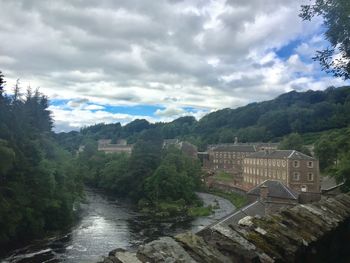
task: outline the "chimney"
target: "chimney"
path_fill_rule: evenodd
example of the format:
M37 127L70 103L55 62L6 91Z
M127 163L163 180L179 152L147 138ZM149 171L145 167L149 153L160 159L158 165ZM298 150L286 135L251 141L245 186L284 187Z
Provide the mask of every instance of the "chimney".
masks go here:
M268 197L269 192L268 187L264 184L263 183L260 187L260 200L262 201L266 201Z

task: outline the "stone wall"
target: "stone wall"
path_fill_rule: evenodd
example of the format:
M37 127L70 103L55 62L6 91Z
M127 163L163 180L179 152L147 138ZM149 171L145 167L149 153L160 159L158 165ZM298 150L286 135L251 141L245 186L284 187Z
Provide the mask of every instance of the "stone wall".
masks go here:
M216 225L206 231L202 232L200 236L192 233L186 233L178 235L173 238L164 237L141 246L135 253L118 250L112 252L104 262L206 262L309 262L326 262L350 262L350 196L346 194L341 194L333 198L324 199L316 203L305 205L299 205L285 209L278 213L269 215L265 217L246 217L240 220L238 225Z

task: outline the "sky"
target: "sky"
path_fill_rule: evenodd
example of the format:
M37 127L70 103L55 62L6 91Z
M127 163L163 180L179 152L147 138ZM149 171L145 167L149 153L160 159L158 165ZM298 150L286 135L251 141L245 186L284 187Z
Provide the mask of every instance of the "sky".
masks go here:
M1 11L0 22L0 69L6 77L7 84L6 89L9 94L18 78L23 88L36 88L49 97L56 132L74 130L97 123L125 123L142 118L151 122L170 121L178 117L191 115L199 119L207 113L224 108L236 108L250 103L272 99L281 94L290 91L322 90L330 86L340 86L345 84L344 80L335 78L322 72L318 63L312 60L315 52L329 46L323 37L324 29L321 19L317 18L310 21L304 21L298 16L301 4L311 2L299 0L271 0L267 1L255 0L156 0L49 0L45 1L29 0L0 0Z

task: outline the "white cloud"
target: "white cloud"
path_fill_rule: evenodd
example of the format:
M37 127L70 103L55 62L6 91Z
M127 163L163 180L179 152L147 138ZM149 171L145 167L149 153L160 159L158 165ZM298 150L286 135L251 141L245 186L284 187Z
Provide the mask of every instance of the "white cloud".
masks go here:
M71 109L73 110L64 109L64 107L58 106L50 106L49 109L52 113L55 120L55 124L54 131L58 132L70 130L77 130L82 127L99 123L114 123L119 122L123 125L136 119L146 119L151 122L155 121L153 118L149 117L133 115L127 114L113 113L101 110L94 111L90 109Z
M96 105L92 104L93 105L88 105L83 108L86 110L101 110L105 109L105 107L100 105Z
M325 42L320 34L320 19L304 23L298 15L301 4L308 0L286 1L277 0L265 1L222 0L214 1L201 0L181 1L115 1L111 0L91 1L36 1L24 0L12 1L0 0L2 15L0 19L0 68L6 76L10 88L19 77L24 85L30 84L33 88L38 87L51 98L69 100L65 109L56 109L56 122L65 121L61 116L72 110L71 116L78 112L91 116L75 123L80 125L120 118L124 122L133 118L129 116L105 115L104 105L158 105L166 109L157 113L156 118L170 118L187 114L196 114L226 107L238 107L250 102L270 99L288 90L324 89L329 85L342 85L343 81L329 77L319 77L319 65L309 59L317 49L324 47ZM296 40L303 41L286 59L278 57L276 50ZM196 108L196 113L186 112L184 108ZM79 102L83 98L87 102Z

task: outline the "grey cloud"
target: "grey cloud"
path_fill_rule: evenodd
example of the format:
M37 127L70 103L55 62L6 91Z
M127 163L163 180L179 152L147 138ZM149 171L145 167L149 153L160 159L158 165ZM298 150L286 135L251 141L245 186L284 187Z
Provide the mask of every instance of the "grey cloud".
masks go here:
M190 105L194 107L218 108L234 106L253 100L254 95L264 98L270 98L296 85L293 81L298 78L290 64L273 58L262 64L261 59L267 52L272 52L297 37L315 34L312 27L303 30L298 14L300 4L305 0L291 1L231 0L223 1L191 0L187 1L175 0L127 0L73 0L46 1L26 0L11 1L1 0L2 14L0 18L0 69L12 79L21 78L24 82L28 79L43 87L49 94L72 98L88 98L92 103L103 102L115 105L119 103L142 104L149 103L167 106L174 104ZM222 76L239 75L234 81L224 81ZM210 59L217 59L217 65L207 64ZM276 68L276 72L266 73L266 71Z

